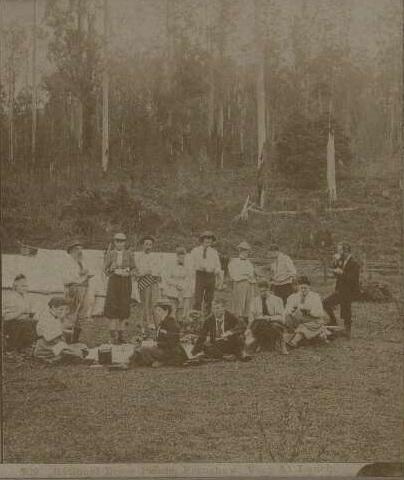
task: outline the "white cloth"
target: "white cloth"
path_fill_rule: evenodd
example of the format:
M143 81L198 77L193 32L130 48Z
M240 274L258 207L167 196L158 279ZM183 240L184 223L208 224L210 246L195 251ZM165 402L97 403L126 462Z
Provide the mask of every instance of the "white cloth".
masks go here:
M251 283L255 283L254 271L254 267L250 260L238 258L234 258L230 260L228 267L229 273L231 280L236 282L246 280Z
M81 284L87 279L87 275L82 275L82 271L78 263L71 255L67 254L68 258L66 261L62 274L62 277L64 285L73 284ZM86 268L82 261L83 268Z
M161 261L160 256L155 252L148 252L150 253L143 252L139 252L136 258L136 267L137 265L139 275L144 276L142 275L150 274L154 276L161 276Z
M271 317L275 320L279 321L284 322L284 307L282 299L268 292L266 299L266 303L269 315ZM263 317L262 298L259 294L259 296L255 297L251 303L250 308L249 319L249 323L258 318Z
M310 291L304 298L300 292L292 294L288 297L285 311L285 315L293 314L297 310L307 310L309 315L315 318L320 318L324 317L324 312L322 302L320 295L314 292Z
M64 323L59 319L53 316L50 312L47 312L42 315L37 324L36 329L38 337L42 337L48 342L55 340L63 335L64 331Z
M162 275L162 286L164 295L171 298L189 298L193 296L195 279L191 264L188 259L185 260L184 265L180 265L177 259L175 259L167 265ZM177 286L181 287L180 291Z
M2 300L2 316L5 321L16 320L29 314L34 313L31 300L28 294L21 294L14 290L7 291L3 291Z
M283 285L291 282L293 277L295 277L297 273L296 269L290 257L280 252L277 258L271 267L273 274L272 281L274 285Z
M222 271L219 256L217 250L211 247L207 247L206 254L206 258L203 257L204 249L206 247L200 246L193 248L190 254L192 261L193 269L196 271L203 271L220 275Z

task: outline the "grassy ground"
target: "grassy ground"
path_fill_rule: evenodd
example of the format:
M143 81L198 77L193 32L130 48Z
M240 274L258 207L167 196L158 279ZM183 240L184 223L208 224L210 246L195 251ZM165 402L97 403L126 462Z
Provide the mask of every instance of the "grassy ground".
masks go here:
M356 304L352 341L338 339L328 345L300 348L286 357L270 352L260 354L250 363L225 362L187 368L135 369L124 372L93 369L84 366L47 367L29 362L8 362L5 366L4 395L5 462L80 463L113 462L319 462L402 461L404 448L400 440L403 413L402 328L398 323L395 307L391 304ZM89 343L106 338L105 320L99 319L88 325L84 334ZM332 287L316 285L320 290Z

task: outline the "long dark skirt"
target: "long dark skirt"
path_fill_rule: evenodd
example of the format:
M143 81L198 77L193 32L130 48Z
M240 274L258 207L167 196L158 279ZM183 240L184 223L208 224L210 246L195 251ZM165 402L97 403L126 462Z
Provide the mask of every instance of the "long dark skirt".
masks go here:
M132 288L132 281L131 277L125 277L112 274L109 278L108 281L104 311L104 317L111 319L119 319L123 320L129 318L130 314L130 307Z

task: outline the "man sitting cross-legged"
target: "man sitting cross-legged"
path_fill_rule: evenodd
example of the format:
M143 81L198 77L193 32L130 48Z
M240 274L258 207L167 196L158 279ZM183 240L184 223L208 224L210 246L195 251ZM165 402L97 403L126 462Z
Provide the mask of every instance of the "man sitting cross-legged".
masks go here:
M283 355L288 353L283 337L284 331L284 308L282 299L274 295L270 292L268 280L260 280L258 284L260 295L255 298L252 302L250 308L249 324L246 333L246 344L249 351L259 348L265 350L271 350L278 348Z
M244 352L244 337L243 335L245 328L240 320L226 309L224 302L220 300L216 300L213 305L213 310L205 319L202 326L201 332L192 351L192 355L196 355L203 351L205 355L211 358L222 358L226 355L233 355L238 359L244 361L250 360L252 358Z

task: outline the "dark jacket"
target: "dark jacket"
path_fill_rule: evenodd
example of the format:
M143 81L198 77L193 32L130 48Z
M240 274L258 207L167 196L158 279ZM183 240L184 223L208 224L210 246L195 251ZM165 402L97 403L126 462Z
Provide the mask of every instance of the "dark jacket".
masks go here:
M114 249L109 250L105 253L104 262L104 271L107 276L109 276L114 273L115 268L117 260L117 251ZM129 268L130 273L136 272L136 267L133 253L128 249L123 250L122 263L122 268Z
M194 355L202 351L204 345L209 335L211 343L215 343L216 339L216 318L212 312L205 320L202 326L201 332L193 349L192 352ZM226 310L224 314L224 323L223 328L224 332L231 330L234 334L238 334L240 335L244 332L245 328L241 321L233 314Z
M157 337L156 339L158 347L167 350L175 348L176 346L180 344L180 329L176 321L173 317L167 316L161 323L157 331Z
M359 296L360 292L360 266L352 256L346 263L342 268L344 273L337 275L336 284L336 292L347 298L353 299Z

